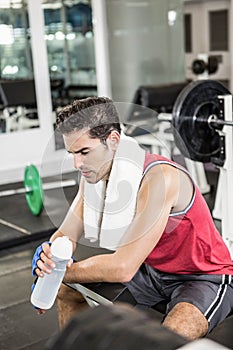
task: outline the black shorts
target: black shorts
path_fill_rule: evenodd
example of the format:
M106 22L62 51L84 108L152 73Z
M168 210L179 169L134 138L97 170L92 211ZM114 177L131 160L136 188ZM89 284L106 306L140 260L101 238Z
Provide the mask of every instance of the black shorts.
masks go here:
M138 307L145 308L152 307L161 302L166 302L166 307L165 316L177 303L186 302L195 305L205 316L209 324L209 332L227 317L233 314L233 277L228 275L179 275L162 273L159 271L145 264L143 264L131 281L125 284L135 299Z

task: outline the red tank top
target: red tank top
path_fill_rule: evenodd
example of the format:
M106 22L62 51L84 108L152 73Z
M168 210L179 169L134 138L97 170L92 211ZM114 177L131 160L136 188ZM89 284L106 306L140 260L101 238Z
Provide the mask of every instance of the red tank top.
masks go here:
M177 274L224 274L233 275L233 263L228 249L216 228L205 200L195 184L194 185L195 190L191 202L185 210L181 212L172 212L169 217L166 227L158 243L146 259L145 263L163 272ZM152 167L161 164L168 164L182 170L188 174L186 169L172 161L157 155L147 154L144 165L144 175Z

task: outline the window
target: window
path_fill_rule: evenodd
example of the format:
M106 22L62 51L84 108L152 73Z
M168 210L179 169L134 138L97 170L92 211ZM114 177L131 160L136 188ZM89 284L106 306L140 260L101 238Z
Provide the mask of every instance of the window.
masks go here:
M210 41L209 39L210 47L210 51L228 51L228 10L222 10L218 11L210 11L209 14L209 25Z
M192 51L192 18L191 14L185 14L184 17L184 30L185 48L185 52L187 53L191 53Z

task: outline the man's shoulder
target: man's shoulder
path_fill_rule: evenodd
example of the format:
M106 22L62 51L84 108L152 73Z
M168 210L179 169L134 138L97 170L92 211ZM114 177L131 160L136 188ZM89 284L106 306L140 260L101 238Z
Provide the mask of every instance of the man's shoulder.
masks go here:
M182 166L171 160L162 156L155 154L150 154L146 156L144 170L141 183L142 187L141 188L148 184L154 186L150 188L157 188L164 185L166 182L166 188L174 187L174 183L178 186L180 179L180 174L186 174L187 172Z
M178 164L172 160L163 156L156 154L154 154L146 153L144 165L144 174L157 165L170 165L174 167L182 170L182 167Z

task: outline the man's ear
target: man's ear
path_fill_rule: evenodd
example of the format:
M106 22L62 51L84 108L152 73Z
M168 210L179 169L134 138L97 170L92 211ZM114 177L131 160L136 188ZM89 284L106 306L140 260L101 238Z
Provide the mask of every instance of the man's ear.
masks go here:
M116 151L118 145L120 141L120 135L118 131L116 130L112 130L107 139L109 144L109 145L113 151Z

